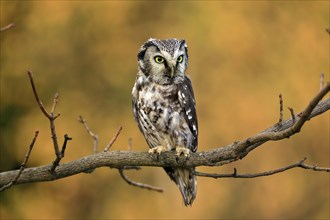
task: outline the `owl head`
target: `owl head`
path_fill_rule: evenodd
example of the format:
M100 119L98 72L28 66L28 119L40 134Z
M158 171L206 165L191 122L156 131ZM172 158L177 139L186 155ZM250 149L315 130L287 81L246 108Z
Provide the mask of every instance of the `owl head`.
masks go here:
M188 62L187 46L184 39L170 39L160 40L151 38L143 44L140 49L137 56L138 60L139 74L143 74L147 77L152 81L159 84L168 84L181 82L184 78L184 77Z

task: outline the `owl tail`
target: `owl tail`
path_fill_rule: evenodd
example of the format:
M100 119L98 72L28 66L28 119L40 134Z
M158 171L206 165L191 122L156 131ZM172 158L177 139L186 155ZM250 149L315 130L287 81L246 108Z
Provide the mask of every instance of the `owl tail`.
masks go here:
M185 206L192 205L193 202L196 197L197 182L196 179L195 175L192 174L192 170L188 169L178 168L172 169L174 168L165 168L165 170L171 178L177 185L183 197L183 199Z

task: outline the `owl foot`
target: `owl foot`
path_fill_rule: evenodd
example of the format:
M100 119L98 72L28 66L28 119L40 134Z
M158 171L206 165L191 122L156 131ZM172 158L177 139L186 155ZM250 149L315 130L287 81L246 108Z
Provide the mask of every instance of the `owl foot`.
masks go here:
M148 150L149 154L155 155L156 154L160 155L161 153L167 151L167 148L160 145L158 146L157 146Z
M186 158L189 156L190 150L187 148L181 146L177 146L175 150L176 150L176 154L178 157L182 155Z

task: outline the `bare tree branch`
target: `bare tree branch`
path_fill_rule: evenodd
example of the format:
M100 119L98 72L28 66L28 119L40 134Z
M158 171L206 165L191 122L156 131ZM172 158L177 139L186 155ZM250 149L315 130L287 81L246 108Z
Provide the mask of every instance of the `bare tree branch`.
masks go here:
M9 24L4 27L0 28L0 32L2 32L10 29L14 27L15 26L12 22L11 24Z
M323 171L330 172L330 168L326 167L320 167L316 165L310 165L303 163L298 166L305 169L308 169L316 171Z
M64 136L64 140L61 151L60 150L60 155L58 158L57 156L54 162L53 160L53 163L51 164L53 164L50 170L50 172L54 172L56 167L60 164L59 163L63 157L64 157L67 144L68 141L73 139L66 134Z
M123 168L119 168L118 170L122 178L130 185L138 187L145 189L151 190L159 192L161 192L165 191L161 188L153 186L146 184L145 184L131 180L124 174L125 167Z
M87 121L81 116L79 116L78 121L83 124L88 134L93 138L94 142L93 149L94 153L97 153L99 138L97 134L93 133L87 124Z
M28 74L32 88L35 98L42 112L49 120L50 124L51 134L53 142L53 145L56 157L54 161L53 160L53 165L49 171L54 172L55 168L58 166L59 162L62 158L63 157L59 149L55 127L55 119L61 115L59 114L55 115L54 117L54 112L59 99L59 95L57 92L54 96L54 98L52 108L50 113L48 113L40 99L36 90L35 83L34 84L33 73L29 69Z
M50 119L51 115L48 113L43 104L39 98L38 93L37 93L33 77L33 75L32 70L31 72L29 69L28 74L32 88L35 98L39 106L39 107L44 115L48 118Z
M20 177L22 173L25 168L31 153L35 143L39 134L39 131L36 131L32 141L27 152L24 160L20 167L19 171L18 171L16 176L14 177L12 181L5 185L4 185L0 188L0 192L1 192L9 188L15 184Z
M195 171L194 170L194 174L197 176L205 177L220 178L253 178L265 176L273 175L290 169L297 168L311 169L317 171L323 171L330 172L330 168L326 168L322 167L308 165L304 163L307 158L305 157L304 159L296 163L277 169L260 173L252 174L238 174L236 168L234 168L234 172L230 174L218 174L206 173Z
M280 113L279 122L278 122L280 126L283 120L283 99L282 94L279 94L279 98L280 108Z
M103 152L107 152L111 147L118 137L121 131L122 131L122 127L120 126L117 131L115 135L103 151Z
M330 83L328 82L325 87L321 89L317 95L313 98L304 110L300 113L295 118L299 117L298 121L291 126L288 127L283 130L277 130L271 131L267 129L265 131L238 143L238 148L236 149L240 155L244 157L245 155L256 147L266 142L271 140L273 141L282 139L287 138L300 131L305 122L309 119L314 109L323 97L329 92L330 88ZM283 123L280 125L283 126Z
M296 122L294 123L292 117L282 122L280 127L277 123L258 134L248 138L246 140L237 142L210 150L196 153L191 153L188 159L178 159L174 152L165 152L160 155L158 160L156 160L146 152L122 151L118 151L102 152L94 154L69 162L59 165L54 173L49 172L50 165L41 166L33 168L28 168L23 171L20 178L17 180L16 184L28 183L46 181L50 181L78 174L95 168L104 167L120 168L129 166L133 166L182 167L213 166L220 166L235 161L244 157L254 149L266 142L272 140L278 140L286 138L300 131L305 122L310 119L329 110L330 108L330 98L320 101L329 91L330 87L328 82L325 87L316 95L302 112L295 116ZM12 181L19 171L15 170L0 173L0 187ZM322 169L315 167L315 170L328 171L328 168ZM302 167L311 167L308 165L302 165Z
M292 120L293 125L296 121L294 112L293 108L289 107L288 108L291 114Z

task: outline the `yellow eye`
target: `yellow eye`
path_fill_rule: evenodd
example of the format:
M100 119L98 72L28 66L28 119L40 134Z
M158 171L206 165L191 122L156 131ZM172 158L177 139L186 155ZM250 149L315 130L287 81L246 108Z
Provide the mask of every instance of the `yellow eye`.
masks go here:
M165 59L164 58L160 56L157 56L153 59L158 63L164 63Z
M181 63L183 60L183 55L180 55L177 60L178 63Z

